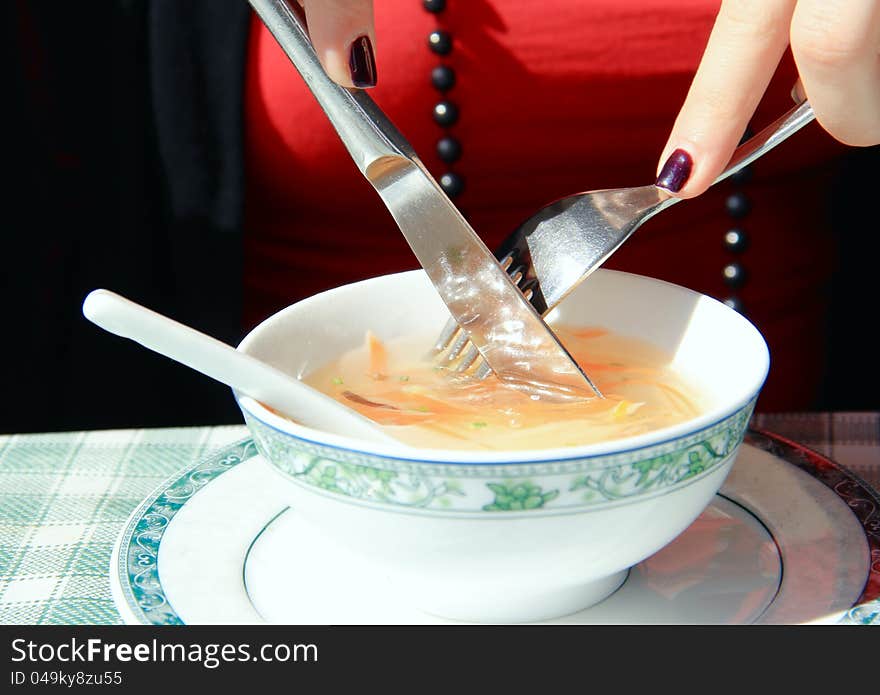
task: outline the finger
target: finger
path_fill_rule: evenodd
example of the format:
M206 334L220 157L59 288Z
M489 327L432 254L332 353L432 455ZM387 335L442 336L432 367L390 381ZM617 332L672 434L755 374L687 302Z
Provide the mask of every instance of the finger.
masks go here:
M819 123L833 136L845 144L866 146L880 143L880 4L875 0L801 0L794 12L791 28L792 51L803 85L803 90L810 101Z
M375 43L372 0L305 0L305 7L310 37L320 60L328 74L337 83L347 87L368 88L376 85L376 67L373 47Z
M788 45L790 23L796 0L723 0L702 59L683 106L677 118L659 163L657 185L686 198L698 195L708 188L728 162Z

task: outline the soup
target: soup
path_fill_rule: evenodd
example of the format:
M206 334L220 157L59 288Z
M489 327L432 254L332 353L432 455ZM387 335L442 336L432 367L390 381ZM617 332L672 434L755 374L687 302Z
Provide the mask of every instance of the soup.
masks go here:
M426 339L400 339L384 344L369 333L363 346L347 353L308 376L303 380L385 427L390 435L411 446L429 448L488 450L512 450L575 446L636 435L691 419L706 407L703 398L669 365L670 356L643 341L611 333L599 328L554 327L554 331L606 398L591 397L558 399L516 388L491 375L485 379L456 374L425 355Z

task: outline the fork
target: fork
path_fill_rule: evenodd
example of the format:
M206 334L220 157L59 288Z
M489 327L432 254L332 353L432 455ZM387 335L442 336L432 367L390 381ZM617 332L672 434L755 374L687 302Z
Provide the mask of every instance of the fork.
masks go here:
M496 250L496 258L540 315L546 315L611 255L645 222L681 199L654 185L584 192L565 197L543 208L520 225ZM723 181L769 151L815 119L811 105L804 100L736 149L726 168L712 185ZM454 321L449 320L434 345L435 358L455 371L463 372L472 369L477 376L486 376L489 371L476 349Z

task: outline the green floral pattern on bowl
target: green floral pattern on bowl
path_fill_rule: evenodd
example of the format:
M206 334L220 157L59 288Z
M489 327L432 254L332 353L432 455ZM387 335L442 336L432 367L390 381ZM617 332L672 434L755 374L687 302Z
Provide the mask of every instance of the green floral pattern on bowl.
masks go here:
M513 511L535 509L542 507L548 502L559 496L559 490L542 491L541 487L528 482L524 482L511 486L494 483L487 483L487 487L495 494L495 500L491 503L483 506L484 511Z
M754 400L729 417L699 432L638 450L588 457L508 464L430 462L379 456L310 442L275 429L243 411L259 452L278 470L298 484L323 494L342 497L353 503L417 512L441 511L456 514L518 513L522 514L569 513L627 503L633 500L667 493L698 480L726 464L741 443L754 405Z

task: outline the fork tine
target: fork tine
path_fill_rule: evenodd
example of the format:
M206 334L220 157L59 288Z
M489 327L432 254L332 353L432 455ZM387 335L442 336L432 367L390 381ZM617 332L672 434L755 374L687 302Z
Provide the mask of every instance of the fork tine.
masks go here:
M433 349L434 353L440 353L448 347L461 329L454 319L450 318L445 325L436 342Z
M455 367L455 371L460 373L468 370L480 356L480 354L476 347L469 343L464 351L460 360Z
M444 359L449 362L455 361L469 342L469 338L465 331L460 331L459 335L454 340L448 350L448 352Z
M525 268L521 266L508 271L510 278L514 285L518 286L520 281L523 279Z
M489 376L492 372L491 368L488 365L483 359L477 368L476 368L475 372L475 376L479 379L484 379Z

